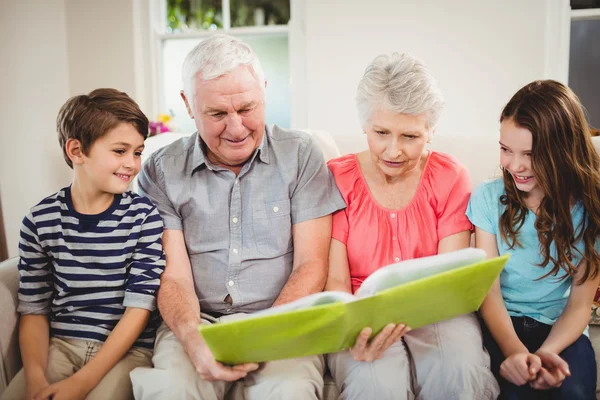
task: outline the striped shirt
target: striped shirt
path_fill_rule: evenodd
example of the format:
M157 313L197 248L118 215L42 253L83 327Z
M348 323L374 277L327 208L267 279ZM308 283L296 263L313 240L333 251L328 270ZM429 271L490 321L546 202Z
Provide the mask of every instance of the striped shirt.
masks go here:
M104 342L123 314L127 306L155 311L156 307L155 297L165 265L165 258L162 248L162 239L163 224L156 207L146 198L130 192L116 195L111 206L101 214L87 215L78 213L73 207L69 186L48 197L32 208L22 223L19 246L19 264L20 282L18 311L22 314L49 314L52 336ZM134 345L152 349L159 315L154 311L150 322Z

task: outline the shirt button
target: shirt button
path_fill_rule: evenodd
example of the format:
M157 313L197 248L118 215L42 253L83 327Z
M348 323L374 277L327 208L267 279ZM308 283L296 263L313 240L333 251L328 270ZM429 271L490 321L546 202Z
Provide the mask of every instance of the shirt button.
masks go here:
M396 257L395 260L395 262L399 262L400 260L400 258Z
M234 283L231 279L228 283L228 284L230 287L234 285Z
M395 212L394 214L393 212L390 216L391 218L395 218L396 216Z
M236 179L234 182L235 185L238 185L239 183L239 179Z
M235 216L232 220L233 223L237 223L238 222L238 218L236 217Z
M395 241L397 240L397 237L395 236L394 235L392 239Z
M276 214L279 210L279 209L276 205L274 208L273 206L273 210Z
M233 253L237 254L238 252L238 250L234 248L232 251L233 251Z

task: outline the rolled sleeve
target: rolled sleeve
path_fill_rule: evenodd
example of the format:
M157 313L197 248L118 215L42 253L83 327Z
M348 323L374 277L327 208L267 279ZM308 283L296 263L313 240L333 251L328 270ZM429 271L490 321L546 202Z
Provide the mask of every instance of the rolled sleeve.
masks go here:
M160 283L160 277L165 267L165 257L162 246L162 235L163 225L159 214L156 208L153 208L142 224L141 236L136 246L129 269L123 305L125 307L133 307L146 309L152 312L156 307L156 296Z
M444 238L463 231L472 229L472 225L466 215L466 211L470 196L471 188L470 178L467 169L462 167L458 174L456 179L448 195L445 203L442 208L442 212L438 217L438 237L440 240Z
M345 208L345 203L336 185L332 174L326 164L320 148L310 136L299 153L298 176L297 184L291 196L291 202L292 224L294 224L328 215L338 210Z
M31 213L23 219L20 233L19 248L19 260L18 269L20 277L18 296L19 301L17 311L22 314L49 314L51 309L51 305L53 293L53 281L51 271L51 260L40 245L36 227L34 223L32 214Z
M348 215L346 209L337 211L333 214L332 227L332 238L337 240L346 245L347 243L349 227L348 219Z
M163 221L164 227L166 229L182 230L183 226L182 219L169 198L166 193L166 188L164 172L160 165L161 159L156 157L152 156L143 166L138 178L138 183L140 194L148 197L157 208Z

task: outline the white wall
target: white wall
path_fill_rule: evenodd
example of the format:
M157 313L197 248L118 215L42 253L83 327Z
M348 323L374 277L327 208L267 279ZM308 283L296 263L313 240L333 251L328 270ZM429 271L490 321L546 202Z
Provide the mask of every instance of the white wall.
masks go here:
M551 75L544 67L553 60L547 60L546 39L556 28L546 26L547 15L555 16L550 23L555 24L568 2L561 0L509 0L497 1L457 0L450 2L443 0L404 1L374 0L368 1L305 0L294 10L300 9L293 22L299 24L305 47L304 64L295 74L305 76L304 103L294 105L301 111L293 113L293 126L327 130L331 132L342 153L357 152L366 149L366 141L361 133L354 104L356 86L366 67L378 53L409 52L423 59L439 82L448 102L431 148L453 154L469 168L474 185L498 172L498 118L503 106L518 89L528 82Z
M2 57L0 80L1 93L0 98L0 187L5 226L10 256L16 255L21 220L31 206L70 182L70 171L63 159L56 135L55 124L57 112L68 96L68 83L64 0L2 0L0 4L0 53ZM33 26L36 34L30 32Z
M438 79L447 99L447 106L434 139L433 148L454 155L468 166L474 185L498 171L498 116L503 106L514 92L531 80L549 77L565 80L567 59L561 32L568 31L568 0L504 0L500 1L456 0L450 3L444 0L399 1L381 0L292 0L293 14L290 33L292 76L292 126L329 130L343 153L356 152L366 148L354 107L355 88L367 64L378 54L396 51L413 53L424 60ZM160 0L0 0L0 44L3 56L0 84L2 88L0 115L0 187L10 255L15 255L18 231L22 217L33 204L70 182L70 171L64 162L56 139L55 120L58 109L69 96L87 92L99 86L115 87L128 92L151 118L157 109L157 76L148 66L158 62L151 57L155 44L151 39L149 19Z

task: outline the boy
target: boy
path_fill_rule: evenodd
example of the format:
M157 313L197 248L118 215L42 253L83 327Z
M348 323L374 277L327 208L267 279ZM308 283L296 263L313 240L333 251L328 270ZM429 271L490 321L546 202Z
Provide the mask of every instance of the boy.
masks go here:
M141 154L148 131L148 121L135 102L126 94L113 89L96 89L88 95L75 96L65 103L58 114L57 129L66 162L73 170L72 184L34 206L23 220L19 245L19 264L20 282L18 310L21 314L19 337L23 368L12 381L4 394L4 399L133 399L129 372L139 366L150 366L157 318L150 318L156 302L155 297L165 262L161 239L163 227L158 211L148 199L125 190L141 168Z

